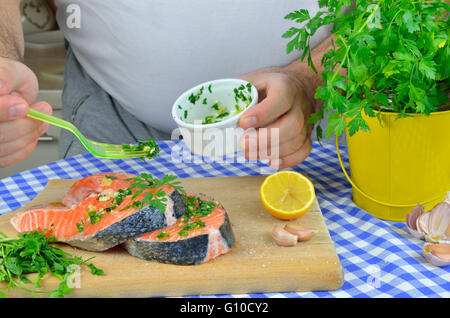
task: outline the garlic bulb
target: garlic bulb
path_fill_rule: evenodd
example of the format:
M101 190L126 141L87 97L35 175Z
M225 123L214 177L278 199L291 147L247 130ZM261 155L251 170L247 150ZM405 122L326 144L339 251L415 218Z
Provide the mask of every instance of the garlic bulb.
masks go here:
M415 237L419 239L424 239L428 242L423 246L423 253L426 259L432 264L438 266L447 266L450 262L450 190L443 201L439 203L429 211L425 212L424 206L419 204L413 208L411 212L406 217L406 225L409 232Z

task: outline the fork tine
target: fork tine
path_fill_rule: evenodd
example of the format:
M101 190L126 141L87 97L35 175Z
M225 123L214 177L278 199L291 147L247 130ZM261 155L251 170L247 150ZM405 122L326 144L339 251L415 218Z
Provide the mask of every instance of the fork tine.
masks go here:
M103 149L119 150L123 150L122 145L119 145L105 144L94 142L90 142L94 145Z
M101 147L104 151L115 152L133 154L144 154L145 152L140 150L138 151L134 151L125 149L120 145L102 144L96 143L97 146Z
M107 149L103 149L104 152L111 153L123 154L134 155L145 155L146 153L142 151L131 151L117 150Z
M143 157L144 156L134 156L120 155L116 155L106 154L101 156L102 157L110 159L135 159Z
M120 153L116 153L107 152L103 153L107 156L122 157L132 158L136 158L145 157L145 154L134 154Z

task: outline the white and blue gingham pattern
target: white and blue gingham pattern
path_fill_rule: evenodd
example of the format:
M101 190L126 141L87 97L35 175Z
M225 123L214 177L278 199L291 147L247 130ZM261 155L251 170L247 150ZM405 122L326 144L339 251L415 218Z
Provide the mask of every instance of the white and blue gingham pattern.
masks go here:
M353 204L351 197L352 190L340 169L334 145L328 144L321 145L314 143L312 152L308 159L292 169L307 174L315 185L317 196L329 231L344 269L344 285L337 291L324 292L252 294L238 295L214 295L218 297L450 297L450 266L439 268L432 266L423 258L421 250L423 242L412 237L403 223L382 221L373 217ZM143 163L140 159L126 160L107 160L94 157L88 153L52 163L0 180L0 214L8 213L19 208L33 199L44 187L49 179L61 179L81 178L92 174L119 170L137 174L147 171L160 178L166 174L174 174L180 177L215 177L256 175L274 172L264 164L256 161L246 161L240 155L229 162L203 162L197 157L189 159L190 154L185 148L183 142L168 141L159 143L161 152L158 158ZM347 167L348 159L345 146L341 150L342 157Z

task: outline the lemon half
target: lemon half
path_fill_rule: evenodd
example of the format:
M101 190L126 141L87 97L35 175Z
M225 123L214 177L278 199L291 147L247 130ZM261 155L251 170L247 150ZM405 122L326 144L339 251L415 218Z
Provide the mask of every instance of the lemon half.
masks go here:
M268 176L263 182L260 188L260 195L263 205L271 215L280 219L287 220L298 218L306 213L312 205L315 199L315 194L314 187L310 180L300 173L293 171L280 171Z

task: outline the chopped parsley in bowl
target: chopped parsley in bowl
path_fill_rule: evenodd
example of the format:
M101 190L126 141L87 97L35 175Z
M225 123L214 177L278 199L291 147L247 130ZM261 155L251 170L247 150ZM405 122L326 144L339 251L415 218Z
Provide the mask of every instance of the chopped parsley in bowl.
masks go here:
M208 125L222 122L235 116L240 114L248 108L254 105L257 100L257 92L253 85L243 80L219 80L202 84L186 92L179 98L175 104L173 116L176 122L181 121L184 123L195 125Z
M231 153L238 151L239 146L236 142L240 137L243 131L239 126L239 119L245 111L254 106L258 101L258 91L251 83L238 79L220 79L201 84L183 93L174 103L172 109L172 116L179 128L179 132L183 137L185 143L192 153L199 154L210 157L215 157Z

